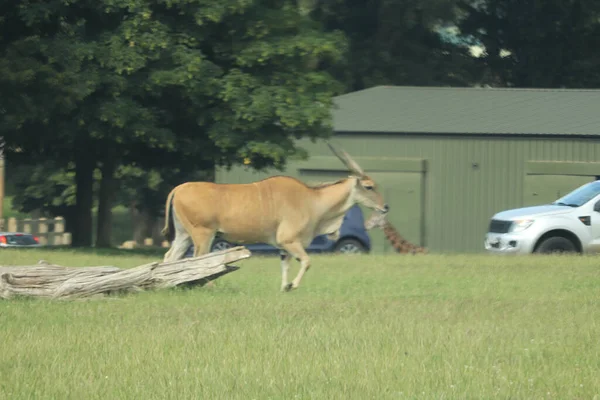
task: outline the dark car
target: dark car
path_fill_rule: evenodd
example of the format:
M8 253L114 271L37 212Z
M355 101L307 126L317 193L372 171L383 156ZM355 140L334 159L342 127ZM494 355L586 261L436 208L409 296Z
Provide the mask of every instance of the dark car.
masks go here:
M364 219L362 211L357 204L347 211L340 229L340 236L337 241L330 240L326 235L320 235L314 238L314 239L306 250L309 253L324 253L328 252L345 253L368 253L371 249L371 241L367 232L364 227ZM258 244L245 244L244 246L254 253L278 253L280 250L268 244L260 243ZM213 241L211 248L211 252L222 250L233 247L238 244L233 244L217 236ZM193 244L185 254L185 257L193 257Z
M40 247L39 239L35 236L31 234L27 233L15 232L0 232L0 248L7 247L20 247L18 248L27 247Z

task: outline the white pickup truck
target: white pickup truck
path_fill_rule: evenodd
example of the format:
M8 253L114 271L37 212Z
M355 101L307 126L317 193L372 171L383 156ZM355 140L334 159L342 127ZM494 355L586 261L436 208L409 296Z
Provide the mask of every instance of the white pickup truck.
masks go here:
M550 204L515 209L499 212L492 217L484 242L485 250L494 253L514 253L518 254L563 252L584 253L591 253L600 252L600 181L593 181L578 188Z

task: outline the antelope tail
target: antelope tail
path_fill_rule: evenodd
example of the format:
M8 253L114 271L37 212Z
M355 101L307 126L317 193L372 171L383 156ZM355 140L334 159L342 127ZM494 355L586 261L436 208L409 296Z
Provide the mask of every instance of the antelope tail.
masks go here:
M169 194L166 199L165 212L165 226L161 231L162 235L166 238L167 241L171 242L174 238L174 226L172 218L172 200L175 193L175 188Z

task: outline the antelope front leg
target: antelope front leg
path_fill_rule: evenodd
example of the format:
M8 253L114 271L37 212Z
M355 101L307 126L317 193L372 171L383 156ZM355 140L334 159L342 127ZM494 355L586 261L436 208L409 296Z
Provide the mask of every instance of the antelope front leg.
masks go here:
M298 273L293 282L286 284L283 290L288 291L298 288L304 274L310 267L310 259L304 249L300 243L292 243L284 246L289 255L293 256L300 261L301 265L300 269Z
M281 291L286 291L287 289L286 290L288 283L288 278L289 262L291 258L290 254L283 250L280 251L281 267L281 279L282 277Z

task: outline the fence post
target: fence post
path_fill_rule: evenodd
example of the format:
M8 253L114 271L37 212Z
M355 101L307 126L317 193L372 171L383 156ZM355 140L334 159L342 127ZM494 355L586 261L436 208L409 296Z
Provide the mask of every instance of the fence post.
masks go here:
M32 219L28 218L27 218L23 220L23 232L26 233L32 233Z
M47 219L45 218L39 218L38 221L38 234L40 242L40 244L45 245L49 244L48 243L48 226Z
M0 220L0 229L9 232L22 232L31 234L39 238L39 243L43 245L69 245L71 242L71 234L65 231L65 222L64 217L59 216L49 220L43 217L38 219L27 218L22 220L13 217L6 219ZM5 227L1 227L3 223Z
M63 239L65 224L64 218L62 217L55 217L54 220L54 225L53 236L52 234L53 239L52 244L55 245L62 245L63 243Z
M71 233L69 232L64 232L62 236L62 244L65 245L70 245L71 243Z
M65 226L65 222L64 218L59 216L60 217L56 217L54 220L55 225L54 232L59 233L64 233Z
M8 218L8 221L7 232L16 232L17 230L17 221L15 217L10 217L12 218Z

